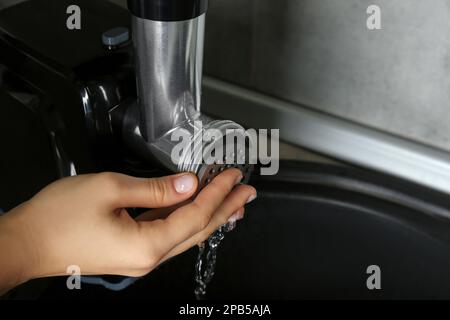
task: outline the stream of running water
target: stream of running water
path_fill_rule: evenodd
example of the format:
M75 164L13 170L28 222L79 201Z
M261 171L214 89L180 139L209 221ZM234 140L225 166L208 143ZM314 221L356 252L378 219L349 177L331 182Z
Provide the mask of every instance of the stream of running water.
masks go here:
M210 283L214 275L217 258L218 248L225 236L225 233L232 231L236 225L236 221L222 226L217 230L204 242L199 245L199 250L195 266L195 290L194 292L197 300L201 300L205 299L208 284Z

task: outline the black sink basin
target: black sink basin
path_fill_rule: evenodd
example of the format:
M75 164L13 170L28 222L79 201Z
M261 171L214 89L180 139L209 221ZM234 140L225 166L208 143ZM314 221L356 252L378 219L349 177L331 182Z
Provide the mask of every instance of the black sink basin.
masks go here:
M284 162L278 175L274 177L258 177L253 182L259 191L258 199L247 208L246 219L238 224L235 230L227 235L220 248L215 277L209 287L207 299L249 298L256 299L337 298L392 299L417 298L450 298L450 253L449 240L450 230L448 197L397 179L378 174L347 168L315 164ZM42 297L89 298L102 296L108 298L193 299L194 284L193 280L194 264L197 250L194 249L170 261L126 290L119 292L112 292L100 287L84 285L83 290L68 291L65 287L65 279L56 280ZM369 290L365 284L369 276L366 272L369 265L378 265L381 270L381 290Z

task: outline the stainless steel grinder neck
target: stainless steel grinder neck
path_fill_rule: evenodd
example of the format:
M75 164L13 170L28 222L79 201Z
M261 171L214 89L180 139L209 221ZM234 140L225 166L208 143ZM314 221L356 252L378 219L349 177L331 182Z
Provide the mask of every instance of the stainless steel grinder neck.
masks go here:
M243 129L241 126L231 121L214 120L201 114L201 91L205 21L208 0L128 0L129 9L132 15L133 40L135 51L138 98L137 104L129 109L126 116L123 131L125 141L134 149L146 158L156 159L172 171L192 171L199 175L212 166L198 163L198 159L203 154L193 154L178 163L173 163L170 156L175 143L169 137L171 133L178 129L192 132L193 146L201 143L206 149L211 146L211 142L195 141L201 139L201 135L194 135L198 120L202 122L202 130L215 129L223 132L224 140L228 129ZM235 145L228 149L236 150ZM231 155L224 155L231 159Z
M132 14L133 41L136 55L136 66L139 110L141 118L141 133L146 141L150 143L154 142L176 126L200 111L201 82L202 78L203 50L206 6L207 0L129 0L129 7Z

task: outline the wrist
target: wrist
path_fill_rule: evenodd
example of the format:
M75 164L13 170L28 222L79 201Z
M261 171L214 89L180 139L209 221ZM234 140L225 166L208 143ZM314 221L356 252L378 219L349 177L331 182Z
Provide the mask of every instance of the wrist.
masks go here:
M35 253L31 245L32 242L27 231L26 225L22 219L22 210L25 210L25 206L23 205L14 209L0 218L0 267L2 270L0 277L0 292L8 290L33 278L33 272L36 260Z

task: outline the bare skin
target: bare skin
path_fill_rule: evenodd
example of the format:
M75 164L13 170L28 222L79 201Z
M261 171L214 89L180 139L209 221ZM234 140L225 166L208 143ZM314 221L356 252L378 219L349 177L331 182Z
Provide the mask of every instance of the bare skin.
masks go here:
M194 174L182 174L154 179L137 178L115 173L106 173L77 176L60 180L46 187L30 200L15 208L0 218L0 294L33 278L65 275L68 266L78 265L83 275L108 274L131 276L141 276L147 274L164 261L187 250L203 241L220 226L231 220L243 219L244 205L256 197L256 191L252 186L238 184L243 177L238 169L229 169L218 176L192 200L197 187L197 180ZM124 207L158 208L145 213L133 220Z

